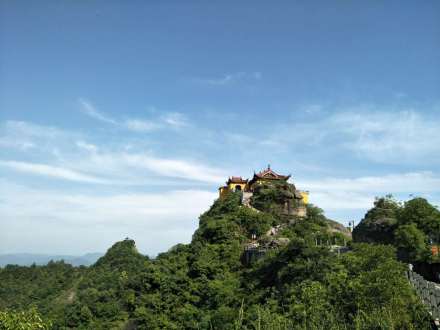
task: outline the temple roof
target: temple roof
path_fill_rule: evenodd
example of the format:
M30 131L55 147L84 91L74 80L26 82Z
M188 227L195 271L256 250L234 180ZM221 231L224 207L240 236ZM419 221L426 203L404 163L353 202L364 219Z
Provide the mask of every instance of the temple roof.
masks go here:
M247 179L243 179L240 175L240 177L232 176L233 177L229 177L229 180L228 178L227 184L232 183L247 183L248 181Z
M254 173L254 177L253 180L257 178L262 179L284 180L288 180L290 177L290 175L282 175L275 172L270 168L270 165L268 165L268 167L264 170L257 173Z

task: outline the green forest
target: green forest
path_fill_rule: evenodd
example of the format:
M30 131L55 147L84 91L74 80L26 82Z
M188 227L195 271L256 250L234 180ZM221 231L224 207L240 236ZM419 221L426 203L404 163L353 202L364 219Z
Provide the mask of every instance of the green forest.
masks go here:
M326 218L322 210L312 205L307 205L307 218L287 216L281 211L285 201L292 198L291 186L275 184L266 184L256 191L252 199L253 208L242 206L240 192L229 192L225 198L216 200L209 210L200 216L198 228L193 235L191 243L176 245L153 259L139 253L133 240L127 239L116 243L91 267L74 267L63 262L51 262L47 265L26 267L10 265L0 269L0 329L274 329L430 329L430 316L405 277L408 262L423 261L434 262L429 246L440 232L440 212L423 198L416 198L401 204L389 196L376 199L373 207L353 232L353 236L340 225ZM252 236L263 252L249 262L244 256ZM273 227L278 231L272 236L267 234ZM335 245L347 247L343 251L334 249Z

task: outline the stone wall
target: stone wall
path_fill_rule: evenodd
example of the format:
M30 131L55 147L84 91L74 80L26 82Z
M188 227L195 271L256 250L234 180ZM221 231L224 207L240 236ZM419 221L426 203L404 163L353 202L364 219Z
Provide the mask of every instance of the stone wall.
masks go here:
M437 325L439 324L440 316L440 285L426 280L420 275L415 272L411 270L407 270L407 275L408 279L414 288L416 292L423 302L426 305Z

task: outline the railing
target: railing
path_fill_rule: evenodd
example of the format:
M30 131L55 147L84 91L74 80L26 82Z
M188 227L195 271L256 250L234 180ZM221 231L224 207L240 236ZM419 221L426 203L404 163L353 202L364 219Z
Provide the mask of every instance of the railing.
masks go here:
M416 292L423 302L427 307L432 316L437 327L440 329L440 285L426 280L420 275L408 269L407 274L408 279L414 288Z

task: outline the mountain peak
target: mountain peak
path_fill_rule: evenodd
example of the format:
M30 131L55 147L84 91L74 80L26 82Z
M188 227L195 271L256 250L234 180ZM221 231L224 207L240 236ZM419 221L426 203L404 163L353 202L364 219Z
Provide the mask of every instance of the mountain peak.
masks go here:
M99 259L94 266L96 267L100 267L121 268L125 269L132 266L138 265L149 259L145 256L144 256L137 251L136 245L134 240L127 238L123 240L118 242L117 242L110 247L107 251L104 256Z

